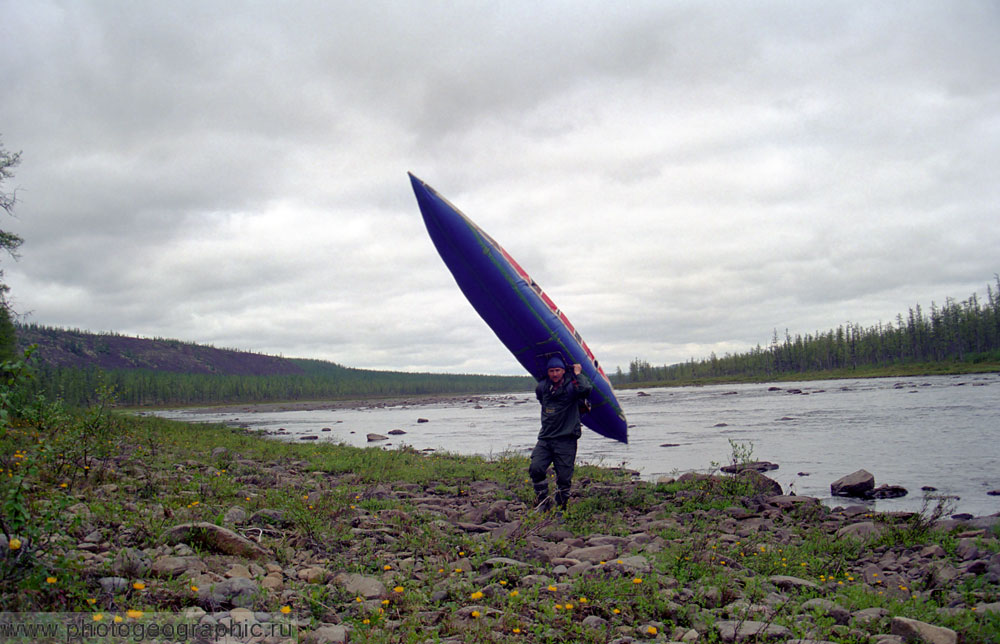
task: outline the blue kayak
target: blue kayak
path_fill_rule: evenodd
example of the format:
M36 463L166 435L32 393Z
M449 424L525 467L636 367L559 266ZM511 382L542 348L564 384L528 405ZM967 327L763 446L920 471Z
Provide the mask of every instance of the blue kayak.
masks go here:
M601 435L627 444L627 422L610 382L591 351L566 317L518 263L494 240L458 209L420 179L410 174L411 182L429 234L439 254L472 306L525 369L537 380L547 377L546 363L553 356L560 356L567 365L579 363L594 385L588 400L590 409L582 414L582 424Z

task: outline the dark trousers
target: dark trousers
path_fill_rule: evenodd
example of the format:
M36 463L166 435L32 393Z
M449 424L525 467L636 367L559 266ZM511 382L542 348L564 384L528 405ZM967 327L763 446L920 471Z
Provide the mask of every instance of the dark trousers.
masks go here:
M556 503L561 507L565 506L569 497L577 447L578 438L570 437L553 439L539 439L531 454L529 470L538 502L548 496L549 491L546 473L550 464L554 466L556 474Z

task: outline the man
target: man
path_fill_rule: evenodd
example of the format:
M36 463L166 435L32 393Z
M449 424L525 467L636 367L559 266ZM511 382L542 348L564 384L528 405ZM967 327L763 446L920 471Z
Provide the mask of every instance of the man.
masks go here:
M564 510L568 501L577 448L577 442L581 435L580 404L592 391L592 383L583 372L580 364L573 364L573 376L567 376L565 365L560 357L552 357L547 364L547 378L540 380L536 388L536 396L541 404L541 427L536 445L532 452L529 470L536 495L536 505L539 510L546 510L552 507L546 473L550 463L555 467L557 492L554 503Z

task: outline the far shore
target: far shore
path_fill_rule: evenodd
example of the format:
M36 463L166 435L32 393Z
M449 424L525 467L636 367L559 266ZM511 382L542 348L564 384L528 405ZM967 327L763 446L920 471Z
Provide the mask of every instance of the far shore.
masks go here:
M439 404L450 405L480 402L500 398L509 398L532 395L530 391L516 393L476 394L425 394L406 396L378 397L321 401L292 401L245 403L234 403L204 406L166 406L162 408L184 409L193 413L219 413L223 414L337 410L352 409L367 409L402 406L418 406ZM136 408L135 411L142 411L146 408Z
M464 394L454 393L377 396L329 400L223 403L212 405L159 405L157 409L185 409L193 413L254 413L382 408L387 407L443 404L450 405L482 401L499 397L530 396L530 391L519 392L475 393ZM695 380L631 383L616 385L617 390L640 390L646 388L675 387L691 387L733 384L758 384L821 381L837 379L922 377L948 375L970 375L1000 372L1000 364L932 363L928 364L881 368L877 370L813 372L798 374L787 374L766 379L754 379L735 377L708 378ZM142 412L151 407L133 407L133 411Z

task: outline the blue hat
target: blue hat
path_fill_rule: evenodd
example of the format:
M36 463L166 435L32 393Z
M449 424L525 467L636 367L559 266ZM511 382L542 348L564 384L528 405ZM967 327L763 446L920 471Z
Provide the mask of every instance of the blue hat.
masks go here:
M549 359L546 369L556 368L560 368L565 370L565 364L561 358L557 356L554 356Z

